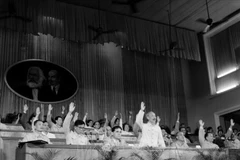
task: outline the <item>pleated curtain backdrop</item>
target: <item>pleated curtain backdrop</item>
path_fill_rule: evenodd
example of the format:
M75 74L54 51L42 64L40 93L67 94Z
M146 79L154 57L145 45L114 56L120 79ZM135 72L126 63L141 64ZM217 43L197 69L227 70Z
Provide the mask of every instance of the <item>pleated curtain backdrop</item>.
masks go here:
M32 22L28 23L13 18L3 19L0 22L0 28L8 28L17 31L29 33L37 35L38 33L47 34L66 40L84 43L92 43L96 44L98 43L105 44L103 43L113 42L120 46L134 50L156 55L164 55L177 58L185 58L183 59L201 61L197 36L196 32L185 29L173 27L171 29L173 34L169 35L169 26L167 25L157 23L135 18L103 11L100 11L100 24L104 31L109 30L118 30L117 32L109 34L104 34L98 37L97 41L92 40L96 33L88 28L89 25L96 27L99 27L98 10L94 9L62 3L54 0L47 0L43 1L39 0L10 0L17 6L18 15L32 19ZM184 50L175 50L169 51L170 40L178 42L178 47Z
M61 105L67 107L71 101L75 101L77 106L76 110L82 118L86 111L91 119L96 120L103 118L105 112L108 114L110 119L116 110L123 114L124 122L127 113L131 110L136 115L140 108L141 101L145 102L147 107L147 111L151 110L161 117L161 124L165 124L171 126L173 125L178 111L182 112L181 121L187 123L186 108L184 92L182 80L182 72L180 59L172 58L165 56L157 56L138 52L134 52L127 49L123 49L119 46L113 43L97 44L82 44L71 41L67 41L47 35L40 34L40 36L31 35L9 30L0 29L0 95L0 111L3 116L11 112L23 112L23 104L27 103L30 107L28 114L34 112L35 108L41 104L31 102L17 96L9 89L4 81L4 74L7 68L13 64L22 60L29 59L41 59L55 63L64 67L71 71L76 77L79 83L79 91L71 100L62 103L54 104L53 115L55 116L61 113ZM45 115L47 111L47 105L45 105Z

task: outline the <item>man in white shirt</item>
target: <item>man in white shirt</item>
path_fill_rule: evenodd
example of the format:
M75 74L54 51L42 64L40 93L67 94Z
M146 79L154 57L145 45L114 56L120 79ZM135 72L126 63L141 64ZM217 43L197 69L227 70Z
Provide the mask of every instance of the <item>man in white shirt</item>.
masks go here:
M49 125L47 121L45 121L43 122L42 131L43 129L42 134L43 134L47 136L49 138L56 138L55 134L50 133L49 130L50 130Z
M148 121L145 125L143 122L144 111L146 107L145 106L144 102L141 102L141 109L137 115L136 119L136 123L138 124L142 131L142 134L139 145L141 147L147 147L145 146L154 147L166 147L162 134L161 128L156 123L156 117L155 113L151 111L146 114L146 119L147 117Z
M214 137L213 138L213 133L209 132L206 133L206 135L204 129L203 125L204 127L204 122L201 120L199 120L199 126L200 124L199 131L199 140L201 147L207 149L205 148L210 149L208 148L214 149L214 148L218 149L219 147L219 146L213 143Z
M42 131L43 122L40 120L36 120L34 123L33 128L34 126L33 131L33 132L26 135L21 142L25 142L32 141L41 140L46 142L50 144L51 144L50 140L49 139L46 135L42 134L43 129Z
M70 129L70 125L73 115L72 117L72 113L75 109L74 103L72 101L69 106L69 111L64 121L63 126L66 137L66 144L79 145L85 145L90 144L88 139L84 132L84 128L85 124L82 120L76 120L74 123L74 129L72 132Z

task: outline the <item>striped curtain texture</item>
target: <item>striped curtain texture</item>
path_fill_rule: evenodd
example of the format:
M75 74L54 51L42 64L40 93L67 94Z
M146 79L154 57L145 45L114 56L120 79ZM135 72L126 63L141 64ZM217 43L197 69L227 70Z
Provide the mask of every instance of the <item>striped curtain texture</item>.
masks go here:
M112 42L101 44L84 44L53 37L50 35L39 34L39 36L28 34L7 29L0 29L0 108L0 112L4 117L7 113L18 112L22 112L24 103L30 105L28 113L29 115L41 104L31 102L17 96L9 89L4 80L4 75L8 67L19 61L29 59L42 59L63 66L72 72L76 77L79 83L79 91L71 100L61 103L53 104L53 116L60 115L62 105L68 108L69 103L72 101L76 102L76 111L79 112L79 118L83 118L84 112L88 112L90 119L97 120L103 117L105 112L109 115L109 120L113 116L116 109L123 114L123 121L125 121L127 113L131 110L135 116L139 110L141 101L146 103L147 111L151 110L161 117L161 124L165 124L171 126L175 123L177 112L181 112L181 122L187 122L186 108L182 77L181 59L173 58L166 56L158 56L151 54L146 54L141 52L124 49ZM47 111L47 105L45 105L45 115Z
M113 42L118 45L133 50L144 52L147 54L162 55L178 58L182 58L190 60L201 61L199 50L198 39L196 32L181 28L171 27L171 36L170 34L168 25L161 24L127 16L101 11L100 12L100 25L104 31L109 30L118 30L116 32L99 36L97 40L92 40L96 33L88 28L90 26L99 27L98 10L80 6L76 6L64 3L54 0L10 0L17 8L17 14L24 17L30 18L33 22L27 23L16 18L1 19L0 24L0 28L6 28L21 32L30 33L36 35L40 33L47 35L49 34L56 37L66 40L84 43L105 44L103 43ZM178 48L182 48L184 50L175 50L169 51L170 41L176 41L178 44ZM7 0L5 6L7 9Z

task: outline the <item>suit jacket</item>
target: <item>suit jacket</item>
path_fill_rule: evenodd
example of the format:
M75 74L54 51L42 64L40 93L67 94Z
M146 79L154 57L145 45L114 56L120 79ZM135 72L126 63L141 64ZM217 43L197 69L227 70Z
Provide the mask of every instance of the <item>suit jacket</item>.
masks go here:
M65 87L63 86L65 85L60 85L58 89L57 93L53 91L50 85L46 85L48 86L45 86L43 90L44 94L44 101L48 102L59 101L64 100L68 98L73 95L73 90L69 89Z

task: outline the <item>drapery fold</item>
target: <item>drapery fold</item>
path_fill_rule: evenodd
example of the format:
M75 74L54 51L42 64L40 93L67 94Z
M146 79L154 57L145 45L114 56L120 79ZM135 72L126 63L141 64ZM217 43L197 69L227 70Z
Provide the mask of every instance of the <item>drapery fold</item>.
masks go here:
M33 21L30 23L26 23L20 20L10 18L1 20L0 27L12 29L16 31L21 31L34 34L42 33L47 35L47 34L67 40L83 43L98 43L103 44L107 42L113 42L120 46L122 46L131 50L139 51L149 53L156 55L165 55L173 57L199 61L201 60L199 50L197 34L195 32L184 29L172 27L172 35L169 35L169 26L157 23L135 18L108 12L100 11L100 25L104 31L109 30L117 29L118 31L114 33L102 34L96 41L92 40L96 33L88 28L89 25L96 27L99 27L98 10L94 9L62 3L52 0L45 1L35 0L28 1L22 0L16 0L14 1L17 6L18 15L29 17ZM181 48L181 50L168 50L171 42L169 41L176 41L178 44L177 48Z
M48 61L64 67L73 73L79 82L79 91L73 98L65 102L53 104L53 117L61 114L61 106L68 107L69 103L73 101L76 103L76 111L79 112L79 118L82 119L83 115L88 112L89 117L95 121L103 117L105 112L108 113L109 119L113 116L116 110L123 114L124 122L129 111L133 111L134 118L139 110L141 101L145 101L147 108L146 112L151 110L161 117L161 124L165 124L171 126L173 125L178 111L181 111L181 122L187 123L185 98L182 79L181 59L164 56L158 56L138 52L134 52L127 49L123 49L119 46L113 43L97 44L87 44L81 45L75 42L63 40L47 35L40 34L39 36L8 30L4 30L0 29L0 104L0 112L4 117L7 113L18 112L22 112L25 102L29 105L28 115L34 112L36 107L41 104L25 100L12 92L4 81L4 74L8 67L19 61L29 59L39 59ZM45 104L45 115L47 111L47 104Z

